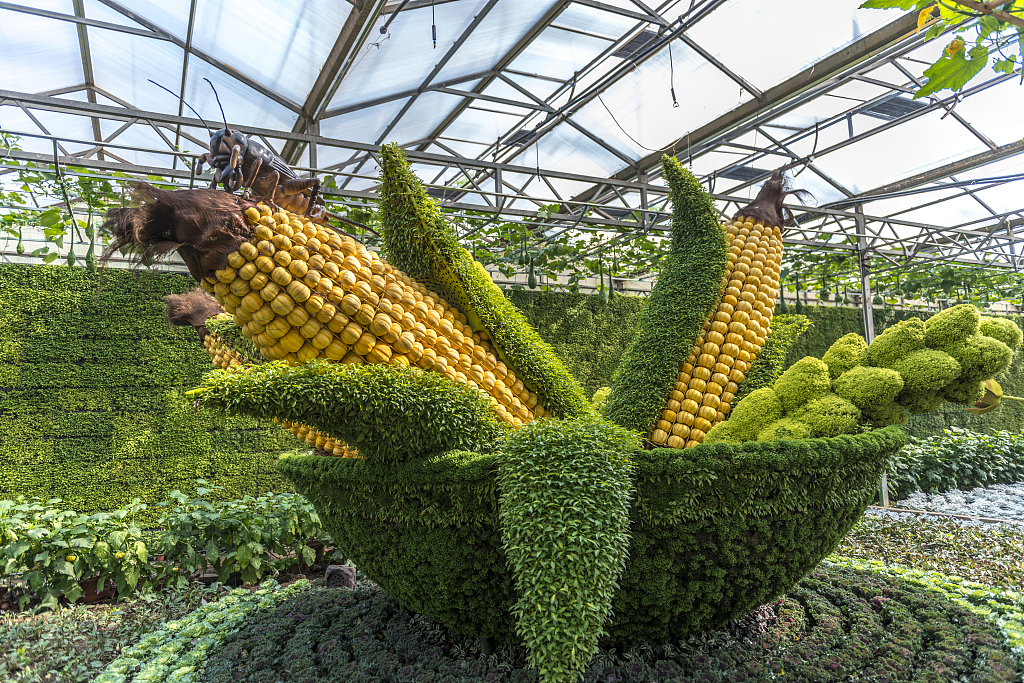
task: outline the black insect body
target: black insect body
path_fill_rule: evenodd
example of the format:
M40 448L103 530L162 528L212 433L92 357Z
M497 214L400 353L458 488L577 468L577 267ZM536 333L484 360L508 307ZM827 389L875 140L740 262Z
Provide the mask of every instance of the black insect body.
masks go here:
M327 211L320 190L320 181L315 178L299 178L280 156L238 131L229 128L215 88L214 92L224 120L224 128L214 132L190 105L183 101L204 124L211 136L210 151L199 156L196 171L201 174L205 163L215 170L210 190L222 185L224 190L231 193L241 190L247 197L250 192L265 201L290 212L307 216L315 223L329 225L328 218L378 234L369 227ZM154 81L149 81L167 90Z

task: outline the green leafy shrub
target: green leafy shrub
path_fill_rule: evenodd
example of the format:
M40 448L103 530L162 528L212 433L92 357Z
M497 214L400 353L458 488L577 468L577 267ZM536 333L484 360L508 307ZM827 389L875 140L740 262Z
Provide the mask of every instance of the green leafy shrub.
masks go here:
M960 304L946 309L929 318L925 323L925 344L931 349L945 350L964 343L978 332L980 324L980 315L977 309L969 304Z
M698 180L675 159L665 156L662 161L673 207L670 252L663 260L658 279L647 299L647 304L638 322L636 335L622 357L611 383L611 394L602 414L620 426L646 434L657 419L683 362L688 358L704 323L719 299L721 280L728 263L728 244L712 199Z
M806 357L793 365L785 371L773 385L773 389L781 402L785 411L790 412L808 401L830 391L831 387L829 368L824 362L816 358Z
M515 606L516 631L528 649L530 662L539 670L541 682L563 681L573 683L596 650L626 558L629 545L629 516L633 469L629 456L640 447L636 435L595 416L570 421L542 420L531 423L509 436L499 460L500 526L504 547L520 598Z
M958 377L961 371L960 364L950 355L936 349L927 348L912 352L900 360L893 363L890 367L898 372L903 380L904 391L910 392L938 390Z
M809 401L792 413L792 418L808 425L811 435L817 437L831 437L854 432L862 413L857 406L843 398L833 393L828 393Z
M709 444L719 441L750 441L755 439L765 426L782 417L784 413L783 405L775 391L768 386L753 391L733 409L728 420L715 425L707 434L704 442Z
M793 417L785 417L776 420L768 424L757 433L756 440L764 442L764 441L771 442L786 439L807 439L812 437L813 435L810 425Z
M796 341L813 324L807 316L793 314L782 314L772 317L770 331L762 347L744 379L739 386L732 404L735 405L752 392L758 389L771 386L784 370L789 350Z
M1008 484L1024 482L1024 435L1001 431L990 434L982 434L959 428L949 428L941 435L923 439L912 439L898 454L889 471L889 487L893 497L902 497L914 492L934 493L960 489L965 490L997 484Z
M847 370L837 377L833 383L833 388L836 394L849 401L861 409L871 409L876 406L886 406L892 403L903 388L903 381L899 373L895 370L861 365Z
M961 373L958 378L961 383L976 383L992 377L1008 368L1012 360L1013 352L1010 347L997 339L979 334L958 345L947 347L947 351L958 363L961 367Z
M887 328L872 341L868 348L868 360L870 364L879 367L889 367L908 355L925 347L925 339L926 327L923 321L915 317L897 323Z
M380 193L385 253L392 264L427 287L431 288L464 313L475 331L486 330L502 359L525 385L542 396L545 408L557 416L568 417L589 413L592 409L577 381L550 347L526 321L521 312L509 301L483 268L459 243L457 235L441 214L435 202L412 172L402 150L396 145L386 145L381 149L382 165L382 181Z
M1009 320L1003 318L999 318L988 316L980 316L979 331L982 335L996 339L1004 344L1014 352L1020 348L1024 334L1019 327Z
M149 550L143 540L143 531L133 517L146 507L136 499L129 505L112 512L102 512L89 515L58 508L59 498L45 501L20 497L14 500L0 500L0 578L8 579L17 576L26 582L28 589L19 599L19 606L24 607L33 596L43 608L56 609L61 596L74 603L83 595L81 580L97 576L97 585L103 586L108 579L116 582L119 595L126 596L134 590L141 579L147 583L149 574Z
M822 361L828 366L831 379L835 379L847 371L859 366L865 366L868 361L868 346L863 337L854 333L849 333L832 344L822 357Z
M243 414L263 419L276 418L310 425L357 448L362 457L373 460L398 461L454 449L490 451L499 437L510 429L491 411L488 397L479 390L452 382L440 375L415 368L379 364L345 365L323 361L292 367L281 360L255 367L213 371L206 376L204 386L196 391L204 405L232 414Z
M938 409L943 403L945 399L939 390L912 390L904 389L897 397L896 401L900 406L904 408L912 415L924 414Z
M607 401L610 394L610 387L602 387L594 393L591 401L596 411L600 411Z
M909 411L902 406L892 403L885 403L876 405L862 409L862 416L866 418L872 427L882 427L892 425L901 425L906 424L910 416Z

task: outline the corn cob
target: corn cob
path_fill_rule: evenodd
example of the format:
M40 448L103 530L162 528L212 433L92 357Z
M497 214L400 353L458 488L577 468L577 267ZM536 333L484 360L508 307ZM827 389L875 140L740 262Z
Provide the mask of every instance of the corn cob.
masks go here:
M726 418L739 385L766 340L778 292L778 280L782 251L781 230L777 227L768 227L740 218L726 224L725 229L731 239L728 270L723 279L723 294L718 306L705 323L689 357L681 367L676 385L667 400L661 417L649 437L654 443L675 448L690 447L702 442L707 431Z
M213 294L266 358L300 364L319 358L345 363L387 363L419 366L488 393L495 413L515 428L547 413L538 398L499 360L486 332L472 332L464 314L352 239L317 226L305 218L261 204L244 212L255 236L227 255L227 267L200 281L203 289Z

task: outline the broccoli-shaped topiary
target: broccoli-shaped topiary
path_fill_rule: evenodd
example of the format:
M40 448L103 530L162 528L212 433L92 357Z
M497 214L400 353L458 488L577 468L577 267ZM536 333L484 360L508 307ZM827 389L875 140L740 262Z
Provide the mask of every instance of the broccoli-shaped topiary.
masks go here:
M896 404L903 407L912 415L927 413L937 409L941 406L944 400L940 390L918 390L905 388L896 398Z
M833 393L829 393L809 401L787 417L791 417L796 422L806 424L814 437L832 437L854 432L862 413L858 407L849 401Z
M958 378L959 382L975 383L990 378L1009 367L1013 354L1009 346L997 339L989 336L978 334L959 345L949 347L947 351L961 366L961 373Z
M978 333L980 322L980 315L977 309L969 304L962 304L947 309L929 318L925 325L925 344L930 348L946 351L947 349L962 344Z
M760 431L757 436L757 441L776 441L782 439L790 439L794 440L811 438L813 434L810 427L807 423L797 420L792 417L784 417L784 418L771 422Z
M793 365L783 373L775 383L773 388L786 412L790 412L810 400L830 391L831 387L831 380L828 366L821 360L808 356Z
M941 390L941 394L945 400L951 403L967 406L973 405L976 402L983 396L985 390L984 383L980 381L967 379L968 380L956 380L948 384Z
M868 346L863 337L855 333L849 333L833 343L822 357L823 362L828 366L831 378L835 379L845 372L857 366L867 365L868 351Z
M732 410L728 420L717 425L710 430L705 437L704 443L713 443L717 441L738 442L754 440L759 432L769 423L782 417L784 413L783 405L775 391L770 387L763 387L752 392L736 405Z
M591 401L596 411L600 411L607 401L611 391L609 387L605 386L596 390L592 397Z
M926 327L924 322L918 318L914 317L891 326L873 340L868 349L868 361L871 365L879 367L890 367L896 362L913 352L924 348Z
M862 410L891 403L904 387L903 379L898 372L892 369L866 366L859 366L848 370L838 377L833 384L833 391L839 396L849 401Z
M1020 347L1024 334L1019 327L1010 320L1003 318L998 318L987 316L981 316L979 330L982 335L996 339L1002 342L1014 352Z
M881 427L892 425L901 425L906 423L909 418L909 412L903 407L892 402L885 404L878 404L868 408L862 409L862 417L866 419L872 426Z
M940 350L928 348L916 351L893 364L891 368L899 373L903 380L905 391L937 390L959 377L961 372L961 365L950 355Z

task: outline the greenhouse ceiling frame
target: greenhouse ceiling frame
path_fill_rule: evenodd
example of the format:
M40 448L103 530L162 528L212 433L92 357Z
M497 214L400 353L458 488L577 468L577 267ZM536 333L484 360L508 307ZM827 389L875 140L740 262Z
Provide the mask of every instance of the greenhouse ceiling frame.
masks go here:
M82 0L73 0L74 14L60 14L0 1L0 11L22 12L73 23L78 31L85 82L79 85L41 93L0 90L0 105L18 106L40 131L6 131L24 136L45 138L53 143L53 154L0 150L10 159L22 163L75 165L103 171L162 176L183 183L209 182L210 176L194 177L189 166L177 163L197 156L173 151L182 138L203 149L207 141L188 134L182 127L202 127L195 118L138 109L93 83L87 26L171 42L185 51L179 91L183 93L191 59L201 59L299 115L290 131L231 125L277 149L293 166L308 147L309 165L300 172L336 175L342 188L331 196L337 200L375 200L376 192L345 187L375 160L379 145L425 93L436 92L462 97L461 103L426 137L402 144L417 167L434 170L427 184L444 205L459 210L487 213L501 220L530 221L538 244L572 229L602 233L604 241L582 257L591 256L638 236L667 230L666 188L658 183L660 154L667 151L689 162L719 149L739 150L746 155L702 178L713 192L717 176L755 168L754 163L776 157L784 169L816 174L845 195L845 199L818 207L793 206L798 221L784 239L795 249L852 253L881 269L905 267L912 261L942 261L959 265L1018 269L1024 206L953 226L938 226L863 212L864 202L912 192L927 206L931 190L956 188L960 197L1018 180L1017 176L958 182L954 176L1024 151L1024 142L996 146L956 111L957 97L929 97L926 103L863 133L849 139L809 155L798 155L790 147L827 127L838 126L887 99L913 92L913 87L869 78L865 73L885 62L915 80L900 61L923 42L913 15L904 15L771 88L760 91L686 33L723 4L725 0L702 0L674 20L659 13L669 2L653 8L637 0L629 9L594 0L562 0L555 3L492 68L439 82L433 80L498 2L489 0L417 88L331 109L330 102L379 17L428 6L426 1L352 0L353 8L304 102L293 102L191 44L196 0L192 0L187 36L178 38L115 0L96 0L145 28L141 29L85 18ZM683 41L753 97L655 153L636 160L574 121L572 115L676 39ZM941 109L982 141L989 151L863 192L851 192L814 164L816 157ZM636 24L569 80L557 79L556 91L543 99L517 83L511 63L571 5L590 7L635 20ZM623 170L607 178L508 163L522 150L508 140L525 134L533 145L562 123L568 124L623 162ZM519 123L476 158L461 157L445 145L445 131L466 107L489 102L526 109ZM810 128L788 130L772 127L773 120L852 81L872 82L887 92ZM318 134L323 121L359 108L409 98L374 144L333 139ZM94 135L86 141L51 135L31 112L43 110L89 117ZM166 149L137 148L116 143L121 132L138 122L153 128L166 144ZM643 31L653 34L621 63L575 93L585 74L598 69ZM166 167L132 165L117 154L118 148L160 153L170 160ZM748 201L738 192L766 178L762 172L717 197L727 213ZM326 147L342 148L351 154L346 161L317 167L317 151ZM525 99L513 101L485 94L488 85L498 80L516 89ZM557 179L586 183L591 188L572 197L556 191L551 181ZM991 78L964 91L965 98L1018 76L1020 71ZM538 207L557 203L559 212L539 214L518 199ZM754 130L765 143L749 145L736 140ZM100 120L121 124L111 135L100 136ZM90 143L86 151L68 154L63 143ZM87 102L59 97L84 90ZM552 103L567 92L573 95L558 108ZM921 231L915 236L899 236L902 227ZM121 106L97 104L98 94ZM506 178L512 174L527 179L517 185ZM836 243L835 232L852 239ZM476 81L471 91L456 87ZM450 154L426 151L433 145Z

